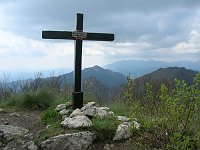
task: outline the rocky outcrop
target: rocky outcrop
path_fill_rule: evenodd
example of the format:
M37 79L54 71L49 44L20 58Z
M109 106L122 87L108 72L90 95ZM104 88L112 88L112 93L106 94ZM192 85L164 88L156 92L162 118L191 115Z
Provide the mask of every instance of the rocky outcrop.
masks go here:
M71 117L67 117L64 119L65 120L61 122L61 124L63 127L72 128L86 127L90 127L92 124L91 120L86 116L77 116L70 118Z
M125 122L121 124L120 124L117 129L116 133L113 139L114 141L118 141L126 139L131 137L132 134L130 130L131 128L131 123L129 122Z
M38 147L33 143L35 142L31 141L27 133L29 132L29 130L24 128L15 126L7 125L0 125L0 149L7 150L16 149L16 147L21 150L38 150Z
M130 118L128 118L124 116L117 116L117 120L122 121L123 123L119 125L116 131L116 133L113 139L115 141L119 141L130 138L132 135L131 129L134 128L138 130L140 128L140 124L138 123L136 118L135 117L133 121L130 121Z
M90 119L94 117L96 117L100 119L103 119L107 117L115 117L113 112L107 107L99 107L97 103L95 102L90 102L80 109L75 110L70 114L67 113L71 112L67 109L65 104L57 105L56 109L64 118L62 119L65 119L61 122L61 126L68 128L90 127L92 126L92 122ZM90 149L93 141L94 141L95 137L96 137L94 133L88 132L80 132L78 133L66 134L62 134L48 139L48 140L42 142L40 146L42 150L52 150L56 149L63 150L79 150ZM140 129L140 125L137 121L137 119L132 119L128 118L125 116L116 116L116 119L120 122L121 122L116 130L116 133L113 139L115 141L119 141L127 139L131 137L132 135L131 128Z
M86 132L81 132L70 134L64 134L53 137L43 142L42 142L40 146L42 150L57 150L55 149L62 150L87 150L91 149L92 144L96 137L94 133L88 131Z

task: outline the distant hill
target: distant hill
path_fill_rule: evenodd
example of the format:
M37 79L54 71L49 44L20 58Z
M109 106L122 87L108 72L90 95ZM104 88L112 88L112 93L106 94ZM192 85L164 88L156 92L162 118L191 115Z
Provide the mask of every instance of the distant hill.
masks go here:
M167 68L161 68L151 73L150 73L138 78L140 80L146 78L148 78L152 80L156 80L160 81L166 79L164 80L172 81L176 78L180 80L184 80L189 84L191 84L193 81L193 79L198 72L194 71L190 69L187 69L183 67L171 67Z
M127 76L129 73L134 76L137 77L150 73L154 71L155 71L160 68L177 67L184 67L188 69L191 69L196 71L200 71L200 61L196 62L184 61L168 62L160 61L152 61L132 60L123 60L125 61L120 61L104 66L104 68L109 69L114 71L119 72Z
M94 77L95 78L104 85L109 88L115 87L125 83L126 82L126 78L123 74L106 69L104 69L98 66L94 66L94 67L84 69L82 72L82 81L83 81L90 78ZM70 73L66 74L65 74L60 77L69 84L73 84L73 72Z

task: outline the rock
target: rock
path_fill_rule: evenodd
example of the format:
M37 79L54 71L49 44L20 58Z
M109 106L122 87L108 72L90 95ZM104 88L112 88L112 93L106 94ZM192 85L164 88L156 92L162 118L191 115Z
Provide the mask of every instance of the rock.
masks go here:
M64 150L86 150L91 149L92 144L96 137L94 133L88 131L86 132L81 132L70 134L64 134L53 137L48 139L40 144L41 150L57 150L55 149Z
M29 130L24 128L15 126L16 127L9 125L0 125L1 132L2 130L5 134L16 135L21 135L19 136L24 135L29 132Z
M136 127L134 128L139 129L141 125L136 121L133 121L133 127Z
M97 107L91 107L93 108L89 108L82 110L81 108L82 111L86 116L93 117L97 115L96 108Z
M107 107L99 107L99 109L107 111L109 111L109 108Z
M105 110L98 107L96 107L96 116L97 116L101 119L102 119L109 116L108 112Z
M59 112L61 115L61 116L65 116L69 115L70 110L64 109Z
M117 116L117 120L124 122L129 122L130 120L131 119L124 116Z
M19 117L20 117L20 114L16 112L12 113L11 112L10 116Z
M129 122L125 122L121 124L120 124L117 129L116 133L113 139L114 141L118 141L130 138L132 135L131 130L130 132L131 127L131 123Z
M110 111L108 111L108 113L110 116L114 116L114 112Z
M61 104L57 105L58 106L54 109L58 112L59 112L64 109L66 108L66 104Z
M98 104L95 102L89 102L89 103L85 105L85 106L81 108L81 112L82 111L95 107L98 107Z
M102 119L103 118L110 116L108 112L106 110L102 109L99 107L93 106L95 107L90 107L89 109L89 106L86 110L86 107L83 111L83 112L86 116L93 117L98 117Z
M27 149L30 150L38 150L38 147L33 143L35 142L31 141L27 143Z
M64 121L61 122L61 125L64 127L72 128L85 127L90 127L92 124L91 120L86 116L76 116L72 118L68 117L66 117Z
M86 115L82 112L81 111L81 110L77 108L77 109L73 111L69 117L71 118L77 116L82 116Z

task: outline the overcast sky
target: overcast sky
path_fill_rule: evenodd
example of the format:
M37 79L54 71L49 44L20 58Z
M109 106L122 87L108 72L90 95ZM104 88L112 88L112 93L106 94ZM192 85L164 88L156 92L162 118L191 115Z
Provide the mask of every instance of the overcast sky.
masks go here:
M115 34L115 42L109 42L83 41L83 67L88 67L96 65L103 65L120 60L134 59L143 60L158 60L169 61L186 60L195 61L200 60L200 0L0 0L0 70L42 70L58 68L73 68L74 62L74 42L69 40L45 40L41 39L41 30L58 30L75 31L75 21L77 12L84 13L84 31L93 32L106 32Z

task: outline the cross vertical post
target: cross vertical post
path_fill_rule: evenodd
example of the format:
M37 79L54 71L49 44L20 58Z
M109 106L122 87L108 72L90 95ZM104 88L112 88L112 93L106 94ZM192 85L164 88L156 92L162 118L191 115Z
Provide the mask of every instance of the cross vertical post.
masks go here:
M67 39L76 41L74 42L75 46L75 55L74 74L74 85L72 94L73 106L74 109L78 108L82 108L83 104L83 93L81 90L81 79L82 61L82 44L83 40L102 41L113 41L114 39L114 34L104 33L97 33L83 32L83 14L78 13L77 16L76 27L76 31L42 31L42 38L45 39L62 39L66 40Z
M83 92L81 90L81 78L82 62L82 39L79 39L77 36L77 39L75 41L75 63L74 68L74 92L73 90L72 95L73 105L74 109L77 108L82 108L83 104ZM83 32L83 14L77 14L76 31L77 32Z

